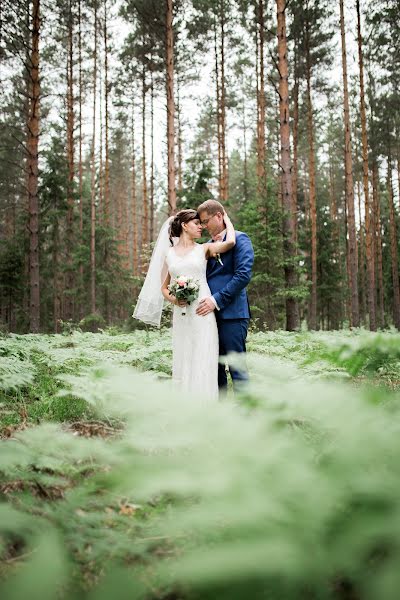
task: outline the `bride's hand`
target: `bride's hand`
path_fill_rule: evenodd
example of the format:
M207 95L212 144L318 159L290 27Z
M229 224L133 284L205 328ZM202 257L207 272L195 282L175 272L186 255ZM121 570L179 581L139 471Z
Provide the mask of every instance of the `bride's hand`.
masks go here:
M183 307L187 305L187 301L186 300L174 298L172 302L175 305L179 307Z

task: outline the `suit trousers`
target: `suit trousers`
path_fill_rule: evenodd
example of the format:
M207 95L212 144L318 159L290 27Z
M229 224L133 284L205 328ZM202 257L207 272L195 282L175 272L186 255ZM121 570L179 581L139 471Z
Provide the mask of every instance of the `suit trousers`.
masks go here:
M249 322L248 318L230 319L220 319L216 310L216 317L218 329L219 341L219 351L220 359L222 359L231 352L238 353L246 353L246 341ZM232 378L234 389L238 391L243 384L248 380L248 376L247 371L244 367L239 370L229 366L229 370ZM227 376L224 364L219 364L218 373L218 385L221 391L225 391L227 387Z

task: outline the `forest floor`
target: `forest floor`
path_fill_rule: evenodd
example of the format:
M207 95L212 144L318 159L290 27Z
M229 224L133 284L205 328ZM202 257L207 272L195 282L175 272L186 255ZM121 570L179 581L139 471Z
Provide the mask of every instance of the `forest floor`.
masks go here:
M185 563L188 574L177 582L153 565L181 560L181 554L195 555L197 544L210 543L210 524L204 514L192 514L187 499L204 495L214 510L214 485L230 488L232 482L245 476L236 466L243 458L243 447L254 437L257 442L260 431L247 432L247 415L261 412L278 445L297 443L306 456L310 444L319 456L330 437L329 429L343 431L350 420L362 418L352 412L360 394L364 406L390 407L392 413L397 410L400 385L400 336L393 332L373 334L362 330L337 332L250 332L248 340L248 363L253 388L236 399L231 391L227 400L218 406L222 449L225 424L228 439L238 438L222 460L225 468L218 473L218 485L210 476L209 457L194 452L190 463L205 487L198 489L199 481L182 477L182 455L190 442L184 437L185 426L193 439L203 439L213 425L210 415L184 413L173 424L164 413L166 400L177 409L169 387L164 398L154 399L171 376L171 338L168 329L160 332L140 330L127 334L112 331L95 334L76 332L66 335L12 335L0 338L0 435L4 451L0 459L0 500L7 501L0 505L0 570L8 597L20 597L34 586L41 588L36 574L44 570L50 551L58 557L55 579L45 579L48 590L64 581L70 596L83 597L107 574L107 565L133 566L143 590L136 597L186 598L185 585L216 590L222 584L215 575L205 582L191 562ZM197 518L208 535L205 543L194 523L196 543L168 521L175 510L192 524ZM293 484L277 477L276 487L284 495ZM54 535L39 541L44 522L50 525ZM364 441L371 440L370 417L365 417ZM17 585L12 574L22 568L28 569ZM247 460L259 461L256 443ZM226 498L226 512L236 493L232 488ZM126 475L127 464L135 464L136 476ZM354 451L350 469L356 466L358 449ZM245 518L237 527L253 529ZM38 559L34 574L27 566ZM343 442L353 445L353 434ZM316 468L312 458L308 475ZM333 408L338 401L343 415ZM177 465L169 462L178 453ZM149 463L155 471L149 478ZM104 599L109 589L106 577ZM266 441L260 436L260 449ZM223 485L225 473L231 476ZM6 525L11 518L16 526ZM282 422L286 427L282 438Z
M84 399L68 396L60 396L59 391L65 388L63 376L84 374L86 370L99 364L109 364L133 367L142 371L152 372L160 379L171 377L172 352L170 332L166 329L160 332L149 330L129 334L101 333L97 334L76 332L71 335L14 335L0 339L0 355L4 361L0 371L0 435L7 438L14 430L47 421L61 422L71 429L83 435L110 435L119 424L99 421L99 414ZM328 380L336 379L354 385L382 386L395 390L400 388L400 364L396 353L387 353L387 343L380 348L379 333L372 338L368 332L358 331L289 333L284 331L274 332L253 332L249 334L247 348L250 356L268 357L269 361L265 365L265 371L287 367L291 377L314 380ZM370 343L370 339L378 340L378 347L374 348Z

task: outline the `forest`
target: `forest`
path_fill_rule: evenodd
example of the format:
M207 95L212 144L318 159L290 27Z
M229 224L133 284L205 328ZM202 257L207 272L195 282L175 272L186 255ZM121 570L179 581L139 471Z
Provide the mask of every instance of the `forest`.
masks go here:
M223 202L236 227L250 235L256 255L249 295L254 325L260 330L332 330L362 326L373 330L400 326L399 250L398 242L400 173L399 58L400 11L398 2L296 0L269 2L262 0L2 0L0 12L0 320L3 331L54 333L76 326L91 331L108 326L137 327L131 316L160 224L170 214L213 197Z
M398 229L400 225L400 3L396 0L0 0L0 597L9 600L398 600L400 585L400 435L400 306ZM210 197L222 202L237 230L249 234L256 256L248 292L252 313L246 343L249 381L239 388L229 379L227 393L210 404L203 388L184 393L174 380L171 305L165 308L159 329L131 318L161 224L182 208L195 208Z

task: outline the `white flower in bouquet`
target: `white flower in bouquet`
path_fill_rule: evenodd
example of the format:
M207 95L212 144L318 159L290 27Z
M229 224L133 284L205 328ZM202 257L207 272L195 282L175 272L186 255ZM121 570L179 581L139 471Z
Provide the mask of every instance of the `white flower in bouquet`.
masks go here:
M185 300L187 303L189 305L198 298L200 286L198 281L189 276L180 275L172 280L168 287L169 293L179 300ZM182 315L186 315L186 307L182 307Z

